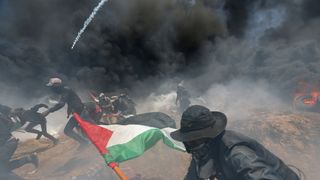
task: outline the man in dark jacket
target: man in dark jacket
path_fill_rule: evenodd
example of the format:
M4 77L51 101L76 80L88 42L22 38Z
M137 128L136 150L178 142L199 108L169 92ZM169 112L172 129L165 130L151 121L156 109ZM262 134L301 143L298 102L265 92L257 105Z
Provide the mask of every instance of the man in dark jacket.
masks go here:
M211 111L203 106L196 105L190 107L183 113L181 121L181 129L176 131L171 134L172 138L179 141L182 141L185 145L187 152L192 154L192 159L188 173L185 178L185 180L210 179L216 178L220 180L299 180L299 177L280 159L255 140L233 131L225 130L227 119L223 113Z
M54 106L47 111L43 113L44 116L48 115L48 114L59 110L65 106L66 103L68 105L67 110L67 119L73 112L77 113L81 115L84 109L84 105L81 100L79 96L71 89L67 87L62 84L62 80L58 78L51 78L46 86L50 87L53 92L61 96L60 101ZM78 124L74 118L73 116L72 116L67 123L64 129L64 133L68 136L72 138L80 143L80 146L85 146L89 143L84 139L80 135L73 131L74 128L78 126Z
M10 114L12 110L13 109L8 106L0 104L0 113L2 113L2 115L10 117L9 116Z
M15 180L20 179L22 179L12 173L11 171L24 165L30 163L34 164L37 168L38 164L38 159L36 155L35 154L31 154L14 160L10 160L17 148L18 143L18 139L14 138L11 133L10 129L14 129L13 128L14 123L6 116L1 113L0 114L0 179Z

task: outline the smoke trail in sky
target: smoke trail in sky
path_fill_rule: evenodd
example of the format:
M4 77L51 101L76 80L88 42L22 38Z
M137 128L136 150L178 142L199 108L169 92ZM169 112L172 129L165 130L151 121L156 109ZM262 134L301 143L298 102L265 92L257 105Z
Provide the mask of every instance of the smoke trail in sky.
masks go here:
M95 7L93 11L90 15L88 19L86 19L82 28L78 33L77 37L75 39L71 48L72 50L76 44L83 33L86 29L87 27L93 19L94 18L96 14L103 5L104 3L108 1L109 0L101 0L99 4Z

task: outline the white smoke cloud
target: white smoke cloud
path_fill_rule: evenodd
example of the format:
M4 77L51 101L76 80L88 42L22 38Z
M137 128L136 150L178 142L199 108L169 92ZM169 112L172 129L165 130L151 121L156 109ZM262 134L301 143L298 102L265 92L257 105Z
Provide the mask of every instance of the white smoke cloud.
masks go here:
M206 102L205 104L212 110L224 112L231 120L236 120L247 119L256 111L269 111L283 109L288 107L281 97L280 97L273 91L271 86L267 82L261 81L255 82L251 80L241 79L236 79L224 84L214 84L206 91L202 97Z
M272 7L256 10L258 9L254 9L250 12L249 17L247 30L245 34L245 39L250 41L253 45L254 44L258 43L259 39L264 36L265 32L270 29L277 28L286 20L287 16L287 9L284 5L280 5L276 7Z
M163 94L157 95L153 93L152 93L148 96L147 97L137 101L138 106L137 107L139 113L152 112L158 111L168 113L177 112L177 109L175 105L176 95L177 94L173 91L171 91L171 92L167 94Z

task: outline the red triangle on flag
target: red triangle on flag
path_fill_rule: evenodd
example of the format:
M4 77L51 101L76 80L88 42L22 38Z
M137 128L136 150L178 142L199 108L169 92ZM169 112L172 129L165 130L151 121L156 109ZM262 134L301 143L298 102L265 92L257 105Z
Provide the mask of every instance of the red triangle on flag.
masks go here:
M82 129L86 134L93 144L94 144L101 154L105 154L108 152L106 147L113 133L113 131L107 129L94 124L88 122L82 119L77 113L73 113L73 115L79 124Z

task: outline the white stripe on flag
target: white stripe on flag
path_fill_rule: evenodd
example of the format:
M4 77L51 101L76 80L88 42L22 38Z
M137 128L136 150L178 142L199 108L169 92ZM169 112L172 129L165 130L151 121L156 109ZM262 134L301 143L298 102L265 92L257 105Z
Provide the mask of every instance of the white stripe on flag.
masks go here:
M137 136L145 132L146 131L153 129L158 129L156 128L147 126L139 125L99 125L102 127L110 130L114 132L113 133L107 145L107 148L118 144L123 144L127 143Z

